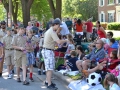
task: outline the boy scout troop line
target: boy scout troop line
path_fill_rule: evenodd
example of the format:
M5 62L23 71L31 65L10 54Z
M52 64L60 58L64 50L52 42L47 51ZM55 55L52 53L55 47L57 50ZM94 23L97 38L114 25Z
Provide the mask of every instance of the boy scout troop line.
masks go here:
M39 42L40 39L35 36L32 29L28 30L27 32L27 36L23 34L25 34L25 30L23 25L20 25L17 31L17 33L16 35L12 35L11 32L12 29L9 27L5 28L5 22L3 25L1 22L0 40L0 59L1 57L0 64L0 76L2 76L3 63L5 60L5 64L7 65L8 74L8 78L12 78L12 72L15 64L16 69L17 79L18 82L21 82L20 75L20 67L22 67L23 80L23 85L28 85L29 83L26 79L26 69L29 65L30 71L30 77L29 77L31 81L34 81L32 77L33 71L33 65L35 61L34 53L34 49L35 49L37 44L35 43ZM51 79L53 70L55 69L55 64L54 51L55 45L56 43L61 44L69 42L66 38L66 40L60 40L57 34L58 33L60 33L60 31L58 32L59 27L60 29L61 21L59 19L55 19L53 22L51 27L45 32L44 37L44 41L41 53L43 57L45 66L46 73L46 77L45 84L46 85L48 89L53 90L57 90L56 84L52 83ZM41 46L40 44L39 46ZM14 52L14 56L13 54Z
M29 79L32 81L34 81L32 77L33 73L32 74L33 70L33 64L35 63L34 50L36 46L36 43L39 42L39 38L37 38L37 37L33 35L33 30L29 30L27 33L27 36L23 34L25 34L25 29L23 25L22 24L18 27L17 32L17 34L12 35L11 30L12 32L12 28L8 27L6 29L6 24L3 20L1 23L0 38L0 77L2 77L3 65L3 64L5 60L5 64L7 67L8 75L8 79L11 79L13 75L14 71L14 64L16 68L17 80L17 82L21 82L20 75L20 68L22 68L23 79L22 82L23 80L23 85L28 85L29 83L26 79L26 73L27 69L26 69L29 65L30 71L30 75Z

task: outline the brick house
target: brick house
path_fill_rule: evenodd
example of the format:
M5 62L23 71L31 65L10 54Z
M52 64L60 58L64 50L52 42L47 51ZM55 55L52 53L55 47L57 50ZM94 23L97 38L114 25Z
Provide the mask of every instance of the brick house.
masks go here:
M120 22L120 0L99 0L98 5L98 13L99 21L104 22Z

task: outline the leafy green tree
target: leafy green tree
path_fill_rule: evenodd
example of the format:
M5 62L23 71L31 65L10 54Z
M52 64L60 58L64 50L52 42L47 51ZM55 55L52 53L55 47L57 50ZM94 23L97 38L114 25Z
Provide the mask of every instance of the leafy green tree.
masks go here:
M17 23L17 16L18 12L19 0L12 0L12 11L13 21L16 25ZM5 9L6 9L7 16L8 18L9 8L9 0L1 0L2 4L3 4Z
M74 17L75 16L80 17L85 20L91 17L93 17L94 20L97 20L98 16L98 12L97 14L98 8L98 0L71 0L73 1L69 0L63 0L63 14L62 12L63 16L69 15L67 16Z
M37 18L37 20L39 20L42 21L40 20L45 21L51 18L52 17L52 13L51 13L49 5L47 1L48 0L35 0L33 3L32 7L31 8L31 15Z

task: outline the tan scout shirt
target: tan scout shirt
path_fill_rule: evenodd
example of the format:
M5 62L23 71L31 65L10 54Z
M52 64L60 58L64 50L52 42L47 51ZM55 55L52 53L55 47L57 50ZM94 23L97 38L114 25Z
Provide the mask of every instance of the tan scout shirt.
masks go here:
M0 31L0 40L2 43L2 39L5 35L5 31L4 33L1 29Z
M26 36L20 35L18 34L14 36L12 40L12 44L11 42L12 45L25 48L25 45L27 40ZM22 55L26 54L21 51L15 50L14 53L14 59L19 59Z
M43 47L46 48L51 49L55 49L55 41L59 40L59 39L56 32L52 30L54 29L52 27L46 31L44 35L44 42Z
M4 45L5 49L12 49L13 48L11 43L12 41L13 36L11 34L10 36L6 35L3 37L2 43L3 42L5 46Z

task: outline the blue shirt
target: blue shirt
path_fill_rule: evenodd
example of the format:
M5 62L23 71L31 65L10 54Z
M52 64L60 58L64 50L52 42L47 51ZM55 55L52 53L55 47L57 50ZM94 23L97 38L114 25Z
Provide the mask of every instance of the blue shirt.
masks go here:
M117 41L114 41L116 42L112 44L111 47L112 48L118 49L119 45Z
M94 50L93 49L91 53L87 55L87 59L94 60L99 59L100 60L105 58L106 53L104 49L105 48L102 48L98 50L97 49L96 47Z
M76 65L76 61L79 59L77 57L73 57L69 59L67 63L67 64L71 69L71 71L77 71L78 69Z
M109 90L120 90L120 87L115 83L111 86L113 87L109 86Z

